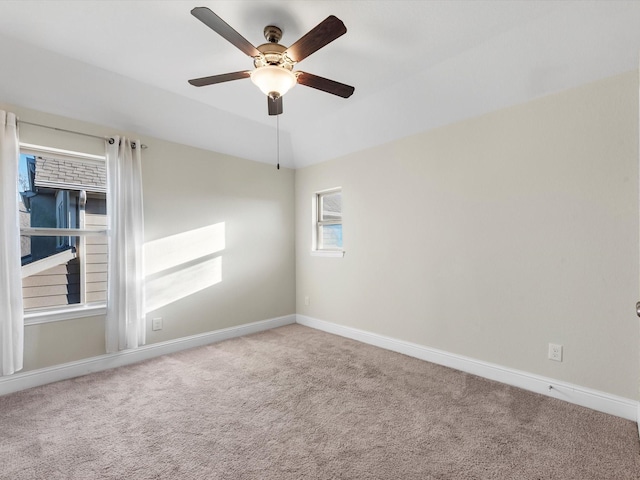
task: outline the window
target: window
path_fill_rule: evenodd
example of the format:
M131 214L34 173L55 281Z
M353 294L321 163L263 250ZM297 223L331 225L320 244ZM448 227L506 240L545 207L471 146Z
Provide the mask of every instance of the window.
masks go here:
M58 190L56 193L56 228L70 228L73 226L70 222L69 195L69 191L65 190ZM70 245L70 241L69 237L58 237L57 244L57 248L62 248Z
M342 195L341 188L337 188L316 193L314 199L314 244L312 250L315 252L327 255L333 254L336 256L342 256L343 252L342 217Z
M73 318L75 311L79 316L87 315L87 309L96 310L104 309L106 303L108 243L106 232L107 227L106 204L106 172L105 157L50 149L28 145L21 148L18 185L21 234L21 254L24 310L26 320L37 317L47 321L64 312L64 318Z

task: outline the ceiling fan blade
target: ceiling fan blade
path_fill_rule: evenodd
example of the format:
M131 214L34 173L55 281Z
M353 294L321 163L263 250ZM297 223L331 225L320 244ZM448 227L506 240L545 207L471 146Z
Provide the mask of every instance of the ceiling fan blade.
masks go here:
M240 71L236 72L211 76L188 80L189 83L194 86L199 87L241 79L250 77L250 71Z
M191 14L246 54L247 55L253 57L260 55L260 52L248 41L234 29L207 7L197 7L191 10Z
M299 62L310 55L347 32L346 28L343 22L336 17L331 15L307 33L287 49L285 53L295 62Z
M282 97L279 97L275 100L268 96L267 95L268 105L268 114L271 115L279 115L283 113L283 104Z
M350 97L354 92L355 88L351 86L315 75L304 72L296 72L297 76L297 83L345 98Z

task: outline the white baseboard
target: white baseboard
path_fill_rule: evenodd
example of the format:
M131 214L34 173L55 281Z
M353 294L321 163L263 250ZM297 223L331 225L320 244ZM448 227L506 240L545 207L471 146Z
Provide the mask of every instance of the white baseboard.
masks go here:
M556 398L581 406L634 421L640 420L640 402L549 378L477 360L424 346L321 320L298 314L295 321L302 325L355 340L389 350L472 374L537 393Z
M203 346L225 340L267 330L278 327L295 323L297 317L294 314L223 329L168 341L143 346L136 349L126 350L111 354L107 354L82 360L6 376L0 378L0 395L6 394L58 381L76 377L100 371L127 365L187 349Z
M292 315L285 316L144 346L139 348L90 358L46 368L0 377L0 395L108 369L127 365L164 355L282 326L296 323L441 365L521 388L633 421L640 419L640 402L549 378L493 364L377 334L301 315Z

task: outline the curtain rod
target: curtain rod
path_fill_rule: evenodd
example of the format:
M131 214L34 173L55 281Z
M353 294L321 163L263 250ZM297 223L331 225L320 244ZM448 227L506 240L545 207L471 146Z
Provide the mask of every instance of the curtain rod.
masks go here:
M18 120L18 123L50 129L62 132L74 134L89 137L107 141L110 143L113 143L113 138L109 137L94 135L76 131L64 129L56 127L53 127L46 125L29 122L22 120ZM147 145L141 143L141 149L146 149Z

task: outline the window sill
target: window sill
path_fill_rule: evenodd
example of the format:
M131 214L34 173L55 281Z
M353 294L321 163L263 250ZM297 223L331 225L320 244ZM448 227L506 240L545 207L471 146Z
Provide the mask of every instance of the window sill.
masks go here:
M312 250L311 252L311 256L324 257L329 257L340 258L344 257L345 252L343 251L318 250Z
M71 307L63 309L57 309L54 311L48 310L50 311L27 312L24 315L24 325L26 326L74 319L102 315L106 314L106 304L97 304L95 305L91 305L76 307Z

